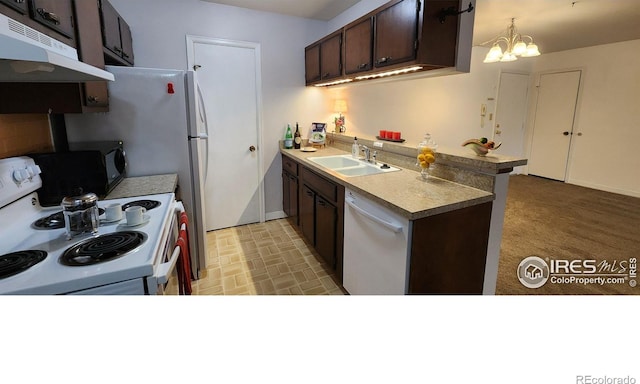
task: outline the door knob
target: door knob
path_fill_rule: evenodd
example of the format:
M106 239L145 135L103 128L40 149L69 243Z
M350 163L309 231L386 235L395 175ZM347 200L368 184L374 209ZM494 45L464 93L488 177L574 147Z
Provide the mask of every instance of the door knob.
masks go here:
M256 148L256 147L252 145L249 147L249 151L251 152L255 152Z

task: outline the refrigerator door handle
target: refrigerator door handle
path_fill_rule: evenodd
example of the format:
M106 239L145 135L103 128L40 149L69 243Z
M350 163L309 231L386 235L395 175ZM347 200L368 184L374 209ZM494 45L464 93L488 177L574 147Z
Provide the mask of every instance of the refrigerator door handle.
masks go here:
M209 129L205 107L204 99L201 88L196 81L196 90L198 95L198 99L200 115L199 117L204 124L205 129L205 133L198 133L198 137L207 141L209 137ZM208 174L209 158L209 146L207 142L205 153L205 168L204 172L205 178L204 182L206 183Z

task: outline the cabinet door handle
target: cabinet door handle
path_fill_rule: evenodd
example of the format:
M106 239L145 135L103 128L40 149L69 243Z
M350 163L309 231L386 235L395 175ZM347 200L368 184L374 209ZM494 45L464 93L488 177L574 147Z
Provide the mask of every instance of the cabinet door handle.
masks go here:
M43 8L39 8L38 7L37 12L43 19L56 25L60 25L60 18L54 13L50 12Z
M313 192L307 190L306 192L305 190L306 195L310 197L314 196L313 195Z
M568 136L570 133L568 131L564 131L563 134L564 136Z
M251 152L255 152L256 151L256 147L253 145L252 144L249 148L250 153Z
M383 57L377 60L377 64L382 64L387 62L388 61L392 59L392 57L390 56L388 57Z
M363 63L359 65L358 64L358 69L365 69L369 66L368 65L367 63Z
M89 96L88 98L88 102L91 103L98 103L100 99L98 97L94 96Z
M118 53L122 53L122 51L118 46L114 46L113 49L114 51Z

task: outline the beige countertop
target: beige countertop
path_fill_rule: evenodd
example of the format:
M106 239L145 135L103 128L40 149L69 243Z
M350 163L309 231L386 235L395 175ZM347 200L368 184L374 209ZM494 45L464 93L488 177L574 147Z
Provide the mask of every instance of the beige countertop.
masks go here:
M163 175L158 175L135 177L129 177L125 178L118 184L115 189L104 198L106 199L111 199L131 197L175 192L178 180L177 174L167 174Z
M327 156L349 154L334 147L326 147L314 152L304 152L292 149L281 149L281 153L301 163L323 176L337 183L364 195L379 203L412 220L447 212L491 201L495 199L494 194L442 179L430 176L427 180L422 180L419 171L400 167L401 171L354 177L345 177L336 172L313 163L307 158L317 156Z

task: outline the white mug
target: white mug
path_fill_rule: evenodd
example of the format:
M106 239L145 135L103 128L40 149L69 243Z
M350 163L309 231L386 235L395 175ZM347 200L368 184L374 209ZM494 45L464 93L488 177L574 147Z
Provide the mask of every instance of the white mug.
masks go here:
M117 221L122 219L122 208L121 204L115 203L107 206L105 210L105 214L107 222L108 221Z
M136 206L133 206L126 208L125 212L127 223L128 225L133 226L141 224L143 221L143 216L146 211L145 207Z

